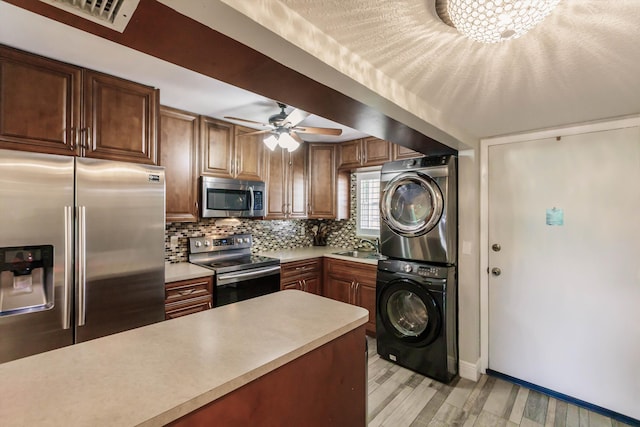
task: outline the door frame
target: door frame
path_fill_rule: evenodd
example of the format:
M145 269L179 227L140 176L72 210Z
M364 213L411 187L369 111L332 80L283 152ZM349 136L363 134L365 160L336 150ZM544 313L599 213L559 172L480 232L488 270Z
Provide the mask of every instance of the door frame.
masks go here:
M570 125L529 132L480 139L480 240L479 244L480 268L480 350L479 371L485 374L488 367L489 341L489 290L488 281L489 257L488 200L489 196L488 167L488 157L489 147L497 145L531 141L548 138L559 137L633 127L640 127L640 115L636 115L613 119L608 119L600 121Z

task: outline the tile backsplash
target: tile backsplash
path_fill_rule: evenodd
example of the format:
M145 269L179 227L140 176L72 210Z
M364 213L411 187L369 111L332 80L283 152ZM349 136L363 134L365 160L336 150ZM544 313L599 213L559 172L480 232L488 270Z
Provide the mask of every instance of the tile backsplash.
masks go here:
M266 220L244 219L202 219L196 223L167 223L165 233L165 261L174 263L188 261L188 238L220 234L225 235L232 234L251 233L253 237L253 252L289 249L312 246L313 240L312 227L324 223L328 228L328 234L327 245L337 247L356 247L358 243L356 236L356 206L355 201L356 189L355 175L351 175L351 195L350 218L346 220Z

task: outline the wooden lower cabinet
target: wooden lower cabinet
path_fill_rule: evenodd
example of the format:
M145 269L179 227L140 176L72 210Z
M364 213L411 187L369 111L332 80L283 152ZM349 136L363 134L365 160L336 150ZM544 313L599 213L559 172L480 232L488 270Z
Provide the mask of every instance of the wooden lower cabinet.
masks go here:
M365 427L367 423L366 367L364 330L361 326L305 354L203 406L168 424L173 427L218 426L294 426L315 427L336 426Z
M281 264L281 290L290 289L295 289L319 295L322 293L322 265L321 258L316 258L300 261L289 262Z
M366 325L366 333L375 337L376 329L376 283L377 267L373 265L330 258L324 258L324 272L323 295L329 298L362 307L369 311L369 319Z
M165 284L165 319L171 319L213 308L213 275L208 277L172 282Z

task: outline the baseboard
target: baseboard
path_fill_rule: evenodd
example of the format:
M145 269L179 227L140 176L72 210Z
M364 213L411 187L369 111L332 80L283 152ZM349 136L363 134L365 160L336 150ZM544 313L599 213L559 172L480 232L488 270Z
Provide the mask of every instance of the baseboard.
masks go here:
M466 362L468 361L459 360L459 373L460 377L471 380L475 382L479 380L480 376L479 365L479 359L476 363Z

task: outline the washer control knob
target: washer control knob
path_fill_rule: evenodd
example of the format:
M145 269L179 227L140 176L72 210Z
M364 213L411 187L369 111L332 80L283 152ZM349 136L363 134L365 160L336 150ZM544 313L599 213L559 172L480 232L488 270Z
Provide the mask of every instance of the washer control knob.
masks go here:
M402 266L402 270L407 273L409 273L413 270L411 265L409 264L405 264Z

